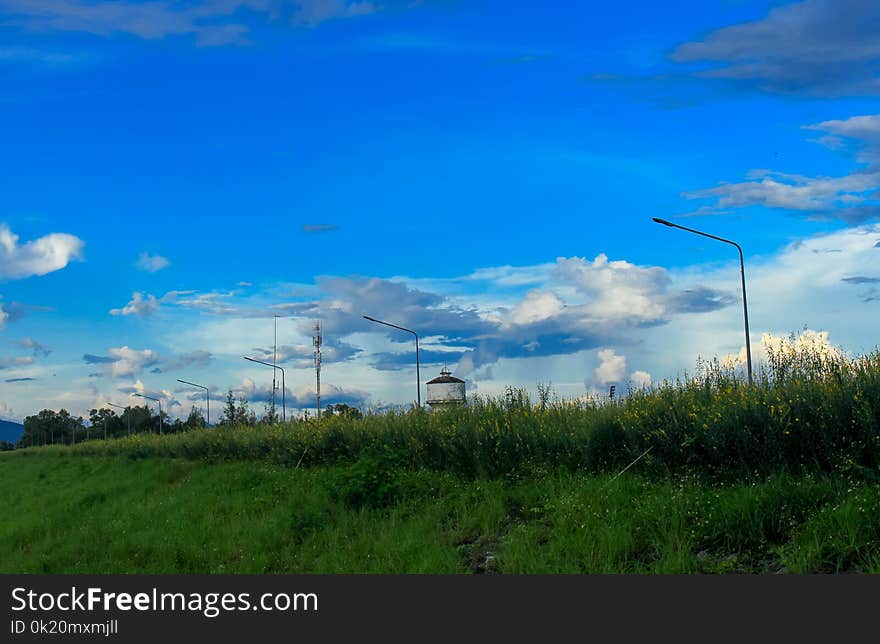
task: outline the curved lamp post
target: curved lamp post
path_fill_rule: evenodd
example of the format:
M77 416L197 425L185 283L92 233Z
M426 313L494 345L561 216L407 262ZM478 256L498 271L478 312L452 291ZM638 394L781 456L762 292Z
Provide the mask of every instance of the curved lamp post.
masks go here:
M249 357L243 355L243 359L253 362L265 365L281 371L282 375L282 422L286 422L286 393L285 376L284 369L279 366ZM274 370L273 372L273 409L274 407Z
M407 332L412 333L415 337L416 359L417 383L417 406L421 408L420 397L420 391L421 385L419 367L419 353L418 336L416 332L410 329L383 321L374 318L363 314L364 318L370 321L398 329Z
M742 249L736 242L690 228L686 227L656 217L651 219L656 223L671 227L677 228L735 246L739 253L741 268L741 278L744 316L748 380L751 385L753 381L751 353L750 347L749 326L747 304L743 254Z
M131 433L131 415L129 412L129 415L127 419L127 423L128 427L127 430L129 436ZM123 407L112 403L107 403L108 406L114 407L120 409L122 409L124 413L128 409L127 407Z
M178 382L200 388L204 389L206 392L206 426L210 428L210 418L209 395L209 390L207 386L205 386L179 379L177 379Z
M162 417L161 400L147 396L139 393L135 393L134 395L140 397L151 400L157 402L159 409L159 420L160 436L162 433Z

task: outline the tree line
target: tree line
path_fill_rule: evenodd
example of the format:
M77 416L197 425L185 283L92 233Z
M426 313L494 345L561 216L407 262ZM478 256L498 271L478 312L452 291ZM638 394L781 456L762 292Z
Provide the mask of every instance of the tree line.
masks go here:
M58 411L46 409L24 419L24 431L16 447L28 447L57 444L69 445L91 440L122 437L130 434L147 433L160 433L160 415L146 406L128 406L120 415L112 409L103 408L89 410L88 425L82 416L74 417L65 408ZM245 397L236 398L230 389L227 395L221 418L216 426L272 424L279 422L280 418L276 408L271 402L267 404L264 414L258 419ZM161 411L161 433L175 433L207 427L207 422L200 409L193 405L186 420L178 418L171 421L167 413ZM351 418L361 418L362 411L344 404L327 405L324 415L339 415ZM10 444L0 445L0 449L11 448ZM303 417L297 420L308 420L307 412Z

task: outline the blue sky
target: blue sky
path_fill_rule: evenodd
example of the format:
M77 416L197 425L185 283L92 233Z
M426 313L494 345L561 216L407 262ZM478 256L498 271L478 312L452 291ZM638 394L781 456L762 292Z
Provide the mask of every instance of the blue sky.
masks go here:
M880 248L880 122L876 102L880 89L880 8L865 0L782 2L723 0L711 2L531 3L443 0L417 2L321 0L0 0L0 416L19 419L46 407L82 413L105 403L129 404L133 391L157 395L174 414L186 414L199 395L178 386L177 377L211 385L217 398L232 388L261 409L273 375L241 359L242 354L271 358L275 314L290 406L309 407L315 395L309 329L319 316L325 327L324 401L378 406L411 402L414 377L410 339L362 320L365 313L419 330L422 337L423 382L447 364L478 393L550 382L562 396L577 397L675 376L703 357L737 355L743 344L737 261L731 247L650 223L655 215L741 242L746 254L752 341L759 355L763 334L785 335L805 327L852 353L873 350Z

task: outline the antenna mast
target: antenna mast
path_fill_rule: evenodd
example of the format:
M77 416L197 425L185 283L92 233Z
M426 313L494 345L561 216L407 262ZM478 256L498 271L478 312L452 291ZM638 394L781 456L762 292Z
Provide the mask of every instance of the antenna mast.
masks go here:
M314 356L314 360L316 372L316 394L317 416L320 420L321 414L321 385L320 376L322 360L321 348L322 344L322 330L320 319L316 321L314 329L316 334L313 336Z

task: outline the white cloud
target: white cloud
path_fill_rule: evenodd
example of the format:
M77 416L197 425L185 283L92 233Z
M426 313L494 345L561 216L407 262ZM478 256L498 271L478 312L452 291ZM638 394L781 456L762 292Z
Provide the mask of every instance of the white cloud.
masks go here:
M637 370L630 375L630 379L636 387L641 388L646 388L651 386L652 382L652 378L650 373L641 370Z
M110 374L114 377L124 377L137 375L145 368L156 365L160 360L159 356L155 351L149 350L144 350L138 351L125 346L120 348L112 348L108 351L111 357L115 358L115 361L110 364Z
M617 354L613 349L603 349L597 352L600 364L594 371L595 380L600 384L608 384L620 382L624 377L626 370L626 358Z
M579 290L590 298L585 308L594 318L609 321L626 319L630 322L657 320L667 313L662 297L671 282L667 273L662 267L642 267L623 260L609 261L605 254L600 254L591 262L579 257L557 259L557 272L563 279L573 282Z
M247 400L252 400L257 390L255 382L252 378L245 377L239 384L231 388L236 398L241 397Z
M721 184L715 187L683 193L686 199L712 199L712 206L702 206L695 214L708 214L726 209L755 206L801 212L806 214L833 217L849 223L857 224L880 217L880 202L877 192L880 187L880 115L850 117L845 120L833 120L803 127L807 129L829 133L816 141L831 149L842 150L851 145L857 152L855 158L859 162L866 165L849 174L837 177L807 176L764 169L751 170L747 175L748 181Z
M84 242L75 236L63 233L53 233L21 245L18 243L19 237L12 232L6 224L0 224L0 279L21 279L33 276L40 276L65 268L71 261L81 259Z
M0 400L0 418L4 419L13 420L17 421L14 411L6 402Z
M153 295L147 294L146 299L141 292L134 292L132 296L132 300L124 307L120 309L111 309L110 314L116 316L124 316L135 315L139 317L144 318L159 310L160 306L159 302Z
M875 143L880 143L880 115L861 115L842 120L829 120L814 125L806 126L806 128L828 132L843 137Z
M748 175L756 181L722 185L714 188L684 194L690 199L717 197L717 206L722 207L740 207L754 205L795 210L824 211L834 208L842 203L852 203L864 201L866 193L873 191L880 185L880 172L847 175L839 177L809 177L766 170L752 170Z
M34 360L29 356L25 357L3 356L0 359L0 370L18 366L24 366L33 364Z
M529 292L524 299L515 306L511 311L508 318L510 324L517 325L528 325L555 317L562 312L564 305L562 301L554 292L535 289Z
M156 272L162 270L170 265L170 261L165 257L158 255L150 255L146 252L142 252L140 255L136 264L137 268L143 271L150 272Z

